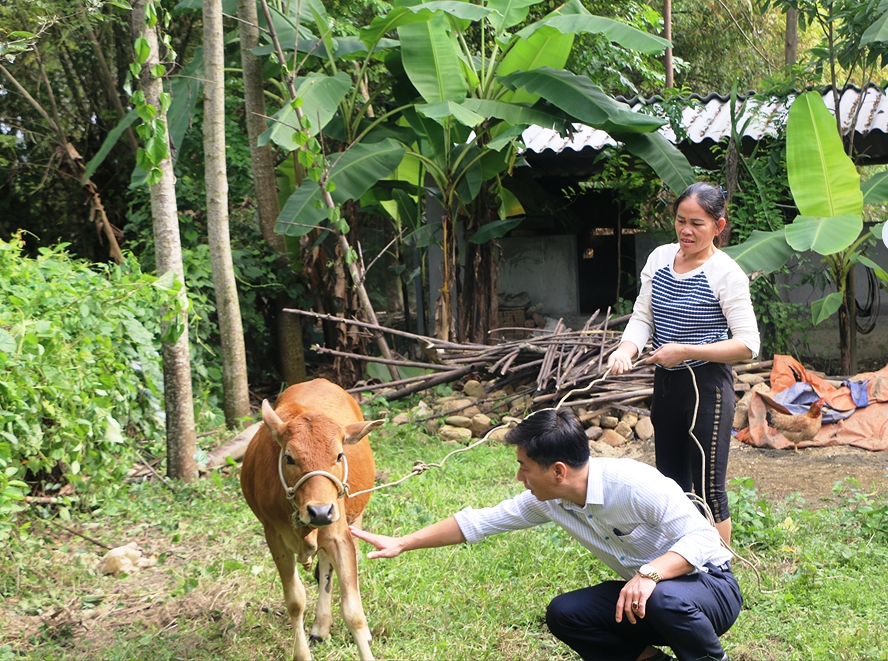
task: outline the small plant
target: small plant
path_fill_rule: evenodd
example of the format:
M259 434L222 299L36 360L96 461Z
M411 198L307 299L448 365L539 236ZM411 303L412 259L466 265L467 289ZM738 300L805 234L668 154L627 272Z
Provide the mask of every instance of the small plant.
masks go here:
M833 488L833 493L843 499L846 508L842 509L847 523L860 526L862 535L873 539L888 540L888 503L883 496L878 495L874 492L866 492L855 478L847 478L843 481L837 482Z
M759 498L753 479L748 477L734 478L730 483L733 488L727 492L733 525L733 536L738 544L748 546L756 545L768 547L772 547L781 542L784 535L770 504L763 498Z

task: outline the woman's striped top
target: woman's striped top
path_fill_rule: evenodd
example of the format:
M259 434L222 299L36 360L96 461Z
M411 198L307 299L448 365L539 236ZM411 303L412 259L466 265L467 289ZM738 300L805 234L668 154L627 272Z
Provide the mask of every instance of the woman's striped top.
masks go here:
M719 249L701 266L687 273L677 274L672 266L680 246L676 243L659 247L650 256L641 274L641 288L632 315L621 340L632 342L641 352L650 338L655 349L670 343L702 345L734 338L740 340L757 357L760 346L760 339L749 291L749 280L737 263ZM695 367L707 361L690 361L688 365ZM671 369L682 369L683 364Z

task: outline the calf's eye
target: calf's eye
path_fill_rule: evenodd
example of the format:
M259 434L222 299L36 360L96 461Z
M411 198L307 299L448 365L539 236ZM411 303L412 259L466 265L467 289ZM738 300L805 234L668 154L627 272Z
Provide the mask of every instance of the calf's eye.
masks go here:
M294 459L289 455L285 454L286 463L289 465L295 465L296 463Z

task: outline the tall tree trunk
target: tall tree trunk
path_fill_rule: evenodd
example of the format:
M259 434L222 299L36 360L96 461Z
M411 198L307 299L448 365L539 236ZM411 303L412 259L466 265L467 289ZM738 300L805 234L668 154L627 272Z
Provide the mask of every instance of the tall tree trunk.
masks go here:
M674 87L674 79L673 56L671 45L665 49L664 56L665 81L664 85L666 89ZM664 0L664 32L663 37L671 43L672 35L672 0Z
M162 176L160 182L150 187L150 192L157 271L160 276L171 271L183 285L178 294L182 311L176 320L183 330L174 342L164 341L162 345L166 423L167 472L170 477L191 481L196 475L197 467L194 455L197 447L196 439L187 324L187 298L178 221L176 196L172 161L169 155L160 165ZM133 5L133 35L144 37L150 46L150 55L142 70L141 83L147 101L157 109L164 128L163 135L159 137L165 141L169 152L169 136L166 130L166 117L159 99L162 89L161 80L152 76L151 69L159 60L157 31L146 24L146 5L154 0L136 0ZM161 324L164 331L172 324L169 320Z
M266 129L266 107L264 97L264 84L261 59L249 52L259 44L258 16L255 2L251 0L237 0L238 22L245 102L246 120L251 159L251 164L260 230L265 241L283 260L287 260L287 249L284 237L273 230L280 210L279 206L273 153L270 145L258 147L258 138ZM298 307L298 302L286 295L281 295L275 302L275 313L278 354L281 375L286 383L292 384L307 380L302 335L302 321L299 315L282 313L281 309Z
M478 245L467 240L485 224L495 219L490 203L489 187L485 184L471 207L470 216L466 218L465 268L463 272L462 293L459 300L459 337L463 340L478 344L486 344L489 338L488 331L498 326L498 309L497 286L499 248L497 242L493 240Z
M798 42L798 33L799 9L788 8L786 13L785 42L785 66L789 67L795 64L797 60Z
M209 242L223 362L223 406L227 427L234 428L250 414L250 406L243 329L230 244L225 134L225 90L223 33L221 0L203 0L204 83L204 135L205 177Z

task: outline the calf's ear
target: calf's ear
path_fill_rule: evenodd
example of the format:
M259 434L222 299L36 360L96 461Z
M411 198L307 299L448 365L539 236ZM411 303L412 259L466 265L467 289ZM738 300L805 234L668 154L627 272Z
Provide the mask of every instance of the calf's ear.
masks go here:
M284 423L269 404L268 400L263 400L262 407L262 416L265 424L271 433L273 438L279 443L281 442L281 435L283 431Z
M364 421L350 424L345 427L345 436L343 442L344 445L354 444L358 442L372 430L382 425L386 421L383 419L378 420Z

